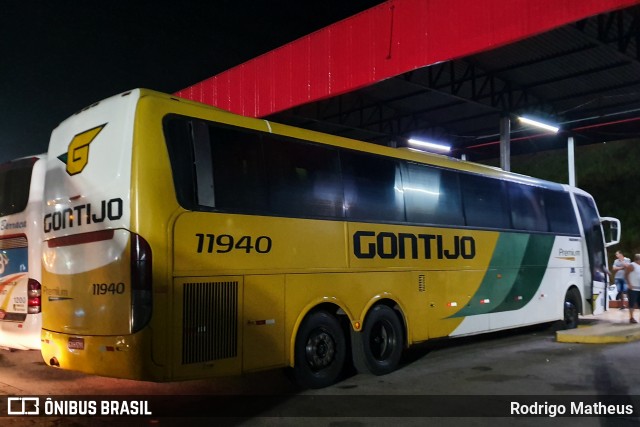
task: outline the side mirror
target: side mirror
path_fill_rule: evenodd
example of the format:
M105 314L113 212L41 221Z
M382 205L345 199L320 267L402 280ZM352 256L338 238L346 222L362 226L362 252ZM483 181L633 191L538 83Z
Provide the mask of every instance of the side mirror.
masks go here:
M605 247L609 247L619 243L621 236L621 224L619 220L615 218L609 217L603 217L599 219L603 229L605 242Z

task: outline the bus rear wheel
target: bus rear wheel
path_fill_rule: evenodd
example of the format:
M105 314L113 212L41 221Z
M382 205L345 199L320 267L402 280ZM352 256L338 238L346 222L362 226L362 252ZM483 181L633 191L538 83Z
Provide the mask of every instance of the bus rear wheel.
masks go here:
M296 382L303 387L314 388L320 388L328 386L337 382L343 371L347 352L345 335L337 318L328 312L321 310L310 314L303 321L296 337L295 350L294 373Z
M394 371L397 367L401 358L403 349L403 330L400 320L393 309L384 305L378 305L371 310L365 319L362 331L355 334L353 341L353 350L354 364L357 370L362 373L368 372L377 375L383 375Z

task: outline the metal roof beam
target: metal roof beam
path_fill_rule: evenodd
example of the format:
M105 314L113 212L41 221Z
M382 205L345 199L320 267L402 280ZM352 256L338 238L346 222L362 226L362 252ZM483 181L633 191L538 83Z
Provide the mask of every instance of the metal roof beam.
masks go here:
M620 89L625 89L632 86L640 85L640 79L630 82L624 82L616 85L612 85L605 87L600 88L593 90L586 91L552 99L551 102L556 102L565 101L578 98L585 97Z
M608 104L605 107L599 106L591 108L585 108L580 110L580 118L570 117L570 114L567 114L566 121L563 123L574 123L580 121L587 121L593 118L588 115L593 114L599 116L607 116L631 114L640 115L640 100L638 100L636 95L634 100L624 102L620 102ZM638 93L640 93L640 89L639 87ZM603 110L607 111L609 112L604 112Z
M623 60L613 63L585 70L576 71L576 72L567 74L557 77L543 80L539 80L532 84L522 86L527 89L531 89L539 86L551 84L556 83L563 81L588 75L612 70L623 66L627 66L633 63L629 60Z
M586 37L602 46L616 45L618 54L626 59L630 59L636 62L640 62L640 7L636 6L631 8L615 11L608 13L586 18L573 24L573 28L579 31ZM631 55L628 51L632 44L635 44L636 50Z
M451 63L440 64L422 69L413 71L402 76L407 81L425 88L491 108L499 112L515 112L534 108L547 114L553 115L557 114L552 104L540 99L525 88L515 83L498 77L494 72L489 73L472 64L462 61L451 61ZM456 69L464 67L463 72L456 75ZM448 74L445 70L449 70Z

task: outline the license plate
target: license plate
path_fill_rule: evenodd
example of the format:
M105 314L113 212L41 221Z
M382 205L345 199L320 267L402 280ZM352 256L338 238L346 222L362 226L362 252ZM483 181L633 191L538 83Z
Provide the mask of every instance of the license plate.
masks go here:
M68 349L75 350L83 350L84 348L84 338L72 337L70 337L68 343Z

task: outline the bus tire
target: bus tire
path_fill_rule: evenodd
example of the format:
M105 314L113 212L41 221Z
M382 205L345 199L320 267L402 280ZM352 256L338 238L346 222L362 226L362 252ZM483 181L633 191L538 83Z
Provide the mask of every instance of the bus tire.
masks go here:
M565 296L564 302L563 317L564 315L563 324L563 329L573 329L577 328L579 320L580 306L580 295L578 291L574 288L568 290Z
M358 372L363 373L367 372L376 375L384 375L396 370L402 355L404 342L403 337L403 328L396 312L391 308L382 304L374 307L367 315L361 332L352 334L353 362Z
M307 388L322 388L333 384L338 381L344 369L347 351L345 335L337 318L328 312L321 310L310 314L304 319L297 334L295 344L294 376L297 383L301 386Z

